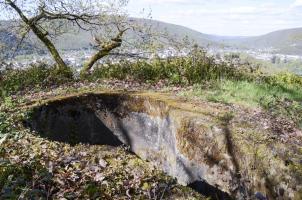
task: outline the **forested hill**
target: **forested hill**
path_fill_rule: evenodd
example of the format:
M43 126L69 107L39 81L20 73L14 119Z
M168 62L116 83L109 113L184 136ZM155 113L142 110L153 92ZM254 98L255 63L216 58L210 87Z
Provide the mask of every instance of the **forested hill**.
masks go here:
M139 19L131 19L147 25L151 25L153 30L161 32L168 32L174 39L179 40L187 36L190 40L194 40L198 44L205 47L207 46L211 47L220 48L249 49L270 49L275 53L279 53L297 55L302 55L302 28L282 30L259 36L251 37L231 37L211 35L202 33L183 26L152 20ZM62 50L77 50L85 48L89 48L92 41L92 36L89 32L83 31L76 31L70 28L70 32L62 36L54 41L57 47ZM0 43L5 43L9 50L18 44L17 36L8 30L8 25L12 23L8 21L0 21ZM21 48L22 52L27 52L31 53L33 48L40 46L32 35ZM125 37L131 37L131 33L130 33Z

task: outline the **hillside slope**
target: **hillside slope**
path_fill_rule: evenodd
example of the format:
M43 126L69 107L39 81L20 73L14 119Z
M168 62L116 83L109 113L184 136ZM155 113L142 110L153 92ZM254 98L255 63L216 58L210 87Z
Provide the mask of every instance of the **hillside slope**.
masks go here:
M163 22L154 20L131 18L130 20L137 22L141 24L145 24L152 27L153 30L159 32L166 32L176 40L180 40L186 36L191 40L193 40L198 44L205 47L210 46L208 47L222 48L226 47L240 49L271 49L272 53L277 53L297 55L302 55L302 28L289 29L277 31L260 36L248 37L231 37L211 35L202 33L183 26ZM74 27L70 26L69 33L65 34L53 41L60 50L79 50L85 48L90 48L93 36L88 32L82 30L78 31ZM0 42L7 44L9 50L17 44L17 37L7 30L9 21L0 21ZM36 40L34 36L32 36L28 39L24 48L31 52L32 48L44 46ZM133 38L133 34L131 32L125 35L127 38Z
M274 52L278 53L287 54L302 55L302 28L294 28L296 29L291 29L281 30L273 32L260 36L251 37L235 38L226 39L222 42L224 42L232 46L236 46L240 48L253 49L274 49Z
M159 32L163 33L163 32L167 33L171 36L176 40L180 40L186 36L191 40L193 40L197 43L202 46L214 45L216 46L219 44L215 41L211 40L210 36L188 28L181 26L162 22L153 20L131 18L130 20L134 21L134 23L145 24L152 27L153 31ZM61 50L77 50L85 48L90 48L91 46L93 36L92 36L90 32L79 30L71 25L70 26L68 32L54 40L55 45ZM9 42L8 48L9 47L15 46L17 42L17 37L11 32L5 31L10 23L9 21L2 21L0 24L0 42L6 41L5 43ZM27 41L30 45L42 47L42 46L38 40L32 34ZM129 30L125 37L131 38L136 37ZM7 41L7 38L11 38L13 35L15 38L11 40ZM100 35L102 32L100 29Z

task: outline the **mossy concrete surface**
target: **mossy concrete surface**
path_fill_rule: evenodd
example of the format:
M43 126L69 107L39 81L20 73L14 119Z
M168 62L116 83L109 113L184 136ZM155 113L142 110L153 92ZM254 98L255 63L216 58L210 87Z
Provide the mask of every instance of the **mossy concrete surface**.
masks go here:
M201 182L217 189L221 198L225 198L229 195L234 198L239 199L302 199L302 141L299 130L295 128L289 132L276 131L271 121L265 118L257 118L257 113L251 113L239 109L233 110L224 105L212 103L191 103L168 95L150 92L146 93L133 93L110 91L83 94L77 94L49 99L27 108L33 110L29 124L32 129L43 136L58 140L66 138L60 129L64 129L68 134L72 134L76 142L93 143L98 138L98 134L107 134L109 138L123 143L130 146L131 151L143 159L150 161L156 166L177 179L180 184L187 185ZM71 123L75 123L75 128L71 131ZM86 136L90 140L85 140Z

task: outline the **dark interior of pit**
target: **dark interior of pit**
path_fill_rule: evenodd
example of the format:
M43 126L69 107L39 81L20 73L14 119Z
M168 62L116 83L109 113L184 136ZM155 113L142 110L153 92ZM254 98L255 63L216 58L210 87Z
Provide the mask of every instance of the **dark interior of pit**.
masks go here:
M37 108L33 113L32 118L28 121L27 125L35 132L42 136L51 140L56 141L68 143L72 145L75 145L79 143L97 145L102 145L119 146L123 144L104 124L96 115L93 110L84 106L80 105L61 105L48 105Z
M40 136L53 141L57 141L67 143L71 145L75 145L80 143L84 144L99 145L107 145L116 147L124 144L113 134L97 115L94 110L89 107L85 104L81 104L80 98L78 99L74 99L55 102L35 108L32 113L30 118L25 122L25 126ZM225 200L232 199L228 194L205 182L201 181L196 181L188 186L205 196L215 200ZM115 102L109 105L114 105L118 102Z

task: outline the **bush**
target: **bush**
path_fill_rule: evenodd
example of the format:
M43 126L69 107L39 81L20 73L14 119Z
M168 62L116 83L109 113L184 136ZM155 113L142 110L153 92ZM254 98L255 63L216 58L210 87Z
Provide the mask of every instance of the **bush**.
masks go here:
M27 89L42 88L56 84L62 84L67 82L72 81L73 77L71 69L59 70L55 67L51 67L45 64L39 64L35 65L31 65L28 69L7 69L4 71L0 72L0 95L2 98L9 95L22 90Z
M275 75L268 77L266 77L266 82L272 85L277 85L281 86L283 85L288 87L291 86L295 87L296 86L302 86L302 77L298 75L292 73L286 72L284 73L279 73Z
M252 80L254 77L249 70L251 69L241 66L236 66L235 64L223 62L217 63L213 57L207 56L204 51L196 50L195 52L191 52L187 57L177 57L164 59L156 58L149 60L139 60L131 62L129 61L122 61L116 64L111 64L109 63L100 65L96 67L88 79L92 80L113 78L122 80L125 79L131 79L138 80L142 82L156 82L163 79L168 80L169 83L176 84L197 84L205 81L229 79L234 80Z

